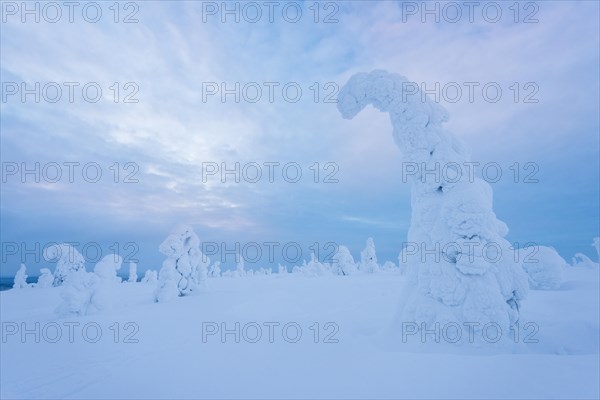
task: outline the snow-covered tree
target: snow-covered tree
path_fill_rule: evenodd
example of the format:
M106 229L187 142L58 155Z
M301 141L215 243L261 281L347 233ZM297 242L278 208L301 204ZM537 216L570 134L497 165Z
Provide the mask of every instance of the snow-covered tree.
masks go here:
M158 272L152 269L148 269L144 274L144 276L142 279L142 283L154 284L154 283L158 282Z
M238 255L238 259L236 265L236 269L233 274L234 277L244 277L247 273L245 270L245 262L244 258L240 255Z
M69 274L76 271L85 270L85 261L82 255L71 245L65 243L61 244L54 244L44 249L44 257L47 262L56 262L56 266L54 274L54 279L53 286L59 286L63 284Z
M209 267L208 277L221 277L221 269L220 265L221 265L220 261L216 261L214 264Z
M74 271L67 275L65 279L62 283L63 288L61 294L62 300L57 309L58 314L65 316L71 314L80 315L85 315L95 310L92 304L92 297L98 282L99 278L95 273L87 272L83 269L79 269Z
M287 267L281 264L278 264L278 274L287 274L288 272Z
M390 261L386 261L383 265L381 269L382 271L387 272L394 272L398 270L398 269L394 263Z
M159 273L159 288L156 295L157 302L161 299L171 299L174 286L178 290L178 295L182 296L198 290L200 288L205 285L207 273L207 268L211 260L200 251L200 242L198 237L190 226L184 225L179 225L172 232L159 247L159 251L163 254L167 256ZM162 295L159 293L162 289L166 292Z
M133 262L130 262L129 265L129 274L128 281L129 283L133 283L137 282L137 264Z
M323 263L319 262L314 253L311 253L311 260L307 264L305 263L303 267L303 273L310 276L322 276L327 275L331 273L327 265Z
M45 288L50 287L52 286L54 281L54 277L51 272L48 268L41 268L40 271L40 275L37 282L36 287L41 288Z
M158 275L157 271L153 270L147 270L144 276L141 281L143 283L151 284L155 284L158 280Z
M117 276L117 272L120 268L122 263L122 259L119 255L113 254L109 254L104 257L98 262L94 268L94 272L88 272L82 269L71 272L66 278L63 285L64 287L61 293L62 301L57 310L58 314L65 315L73 314L80 315L84 315L111 309L117 306L119 302L118 290L121 282L121 278Z
M361 272L371 273L378 272L379 270L374 242L372 238L368 238L367 240L365 249L361 253L361 260L359 268Z
M332 272L337 275L349 275L355 273L357 269L356 264L349 250L346 246L340 245L337 250L333 257L332 268Z
M98 277L92 298L92 303L97 310L102 310L114 308L118 303L118 295L119 285L122 280L117 274L122 265L122 257L115 254L110 254L102 258L96 265L94 269L94 272Z
M14 278L14 283L13 288L17 289L24 288L28 287L29 286L26 281L27 277L25 264L22 263Z
M554 248L543 246L535 246L535 249L527 248L520 250L520 254L523 254L523 267L529 277L530 287L534 289L548 290L551 289L557 289L562 285L564 270L568 264L558 253ZM527 255L531 255L529 258Z
M407 254L406 298L398 320L427 324L454 322L477 322L482 326L489 322L498 323L505 332L518 320L520 303L528 290L527 277L520 263L509 257L511 245L504 237L508 231L507 226L496 218L492 205L492 189L488 183L465 173L436 174L427 172L447 167L455 169L470 160L470 154L454 136L441 126L449 118L445 108L427 97L405 78L399 75L378 70L370 73L359 73L352 76L338 94L338 109L344 118L351 119L369 104L390 115L394 139L403 154L403 165L412 167L403 171L403 177L411 181L412 211L408 240L413 246ZM473 253L470 249L484 249L491 244L501 249L503 256L492 260ZM454 254L448 255L443 252L454 244ZM435 254L427 253L433 249Z
M406 275L408 269L407 264L407 257L405 253L405 249L403 249L398 256L398 263L399 271L401 275Z
M573 256L572 261L572 266L576 267L591 268L589 269L597 268L599 267L599 263L593 262L589 257L582 253L577 253Z
M600 263L600 237L595 237L593 240L592 245L596 250L598 258L598 262Z

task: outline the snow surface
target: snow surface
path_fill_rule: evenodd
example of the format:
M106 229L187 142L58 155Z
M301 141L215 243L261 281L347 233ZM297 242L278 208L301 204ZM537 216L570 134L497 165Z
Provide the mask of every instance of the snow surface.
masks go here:
M64 287L14 289L0 293L0 303L3 332L0 362L1 373L0 394L1 398L320 398L599 398L599 272L597 268L567 267L564 272L565 280L559 290L532 290L523 304L520 323L530 322L539 328L531 338L538 343L523 343L534 329L522 329L518 344L498 347L490 343L467 349L440 343L424 349L411 341L403 343L396 319L400 290L408 277L395 273L333 275L314 277L290 273L209 279L205 289L194 295L184 296L167 303L155 303L154 285L139 282L117 284L118 308L97 310L91 315L59 317L55 311ZM234 329L236 322L247 329L238 344L230 333L223 344L219 334L203 337L203 325L213 327L225 322L227 329ZM282 325L296 322L302 329L301 339L291 344L283 338ZM83 339L82 326L96 323L102 330L102 336L95 344ZM40 324L40 342L30 333L22 340L20 331L13 335L6 333L16 326L35 331L35 322ZM252 322L262 326L262 337L255 343L246 341L255 337ZM48 341L56 336L54 323L62 327L62 336L55 344ZM271 344L265 323L277 323ZM78 322L70 344L67 325ZM320 323L318 343L314 342L314 322ZM94 339L96 325L89 325L87 339ZM294 329L289 329L287 339L294 339ZM115 330L120 333L115 344Z

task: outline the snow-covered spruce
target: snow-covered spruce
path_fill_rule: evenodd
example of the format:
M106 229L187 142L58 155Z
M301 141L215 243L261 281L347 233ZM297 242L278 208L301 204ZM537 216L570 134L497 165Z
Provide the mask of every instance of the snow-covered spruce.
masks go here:
M523 269L528 273L530 287L534 289L548 290L553 289L557 289L562 285L564 270L568 264L557 252L554 248L543 246L536 246L533 248L525 248L520 250L521 255L519 258L523 260Z
M215 278L217 277L221 277L221 265L220 261L216 261L214 264L209 267L208 276L211 277Z
M245 262L244 258L240 255L238 253L238 259L236 265L236 269L233 273L232 277L243 277L248 274L245 270Z
M528 289L527 277L519 263L513 261L509 243L504 237L508 231L507 226L496 218L492 208L492 188L481 179L470 180L468 176L461 176L457 182L446 181L445 177L421 172L434 170L436 166L454 165L469 161L469 154L454 136L442 127L442 123L448 120L448 115L444 108L419 92L414 93L414 85L407 86L408 80L400 75L378 70L369 73L356 73L339 92L337 107L344 118L351 119L369 104L389 114L393 128L393 137L403 156L403 161L419 167L417 173L411 176L412 213L408 241L421 250L439 249L436 254L426 254L422 251L407 253L407 280L405 297L399 319L429 325L439 322L477 322L483 325L491 321L506 329L519 318L518 308ZM469 248L481 249L491 243L502 252L502 257L494 262L469 252ZM442 253L447 244L455 244L453 252ZM405 91L410 86L411 92Z
M133 283L137 282L137 264L133 262L130 262L129 267L129 272L128 281L129 283Z
M377 259L374 241L372 238L368 238L367 240L365 249L361 253L361 260L359 268L361 272L371 273L378 272L380 268L377 263Z
M27 277L25 264L22 263L14 278L14 282L13 287L14 289L18 289L25 288L29 286L26 281Z
M36 287L39 288L45 288L50 287L52 286L54 281L54 277L50 270L47 268L41 268L40 271L40 275L37 282Z
M589 257L582 253L577 253L573 256L572 261L572 266L576 267L580 267L592 269L597 268L599 267L599 263L593 262Z
M205 285L207 273L207 268L210 263L209 258L202 253L200 249L200 240L191 227L186 225L182 225L175 228L172 232L159 247L159 251L163 254L167 256L159 273L158 280L158 286L155 295L156 301L165 301L174 297L186 295L198 290L201 287Z
M333 274L338 275L351 275L357 271L357 267L355 262L349 250L346 246L340 245L337 250L332 259L331 268Z
M57 244L47 247L44 251L44 257L47 262L56 262L56 266L54 274L54 279L53 286L58 286L62 285L70 274L81 270L85 270L85 261L82 255L71 245L65 243L61 244Z
M109 254L102 258L96 265L93 272L88 272L84 269L77 270L69 274L66 278L63 285L64 287L61 294L62 300L56 311L61 315L84 315L104 310L108 310L116 307L119 303L118 290L121 279L117 276L117 272L120 268L122 263L122 259L119 255L113 254Z
M158 275L157 271L153 270L147 270L144 275L144 276L141 281L142 283L151 284L155 284L158 280Z

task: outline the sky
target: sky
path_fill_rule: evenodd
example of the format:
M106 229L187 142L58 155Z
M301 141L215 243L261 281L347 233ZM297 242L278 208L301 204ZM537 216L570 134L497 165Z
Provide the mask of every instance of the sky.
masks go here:
M471 150L476 175L486 177L494 191L494 211L509 227L508 241L553 246L568 262L577 251L596 259L591 242L600 233L599 4L594 1L477 2L471 10L461 2L338 1L334 2L254 2L147 1L124 2L80 2L73 10L59 1L50 6L37 2L3 2L0 45L2 186L0 199L2 255L0 276L12 276L23 261L31 276L50 264L42 258L42 249L55 242L72 242L86 258L88 271L101 256L115 252L138 264L138 270L159 269L164 258L157 248L174 226L183 223L192 225L212 260L222 260L225 268L234 268L237 248L255 263L245 261L248 268L301 264L313 250L322 261L331 255L331 243L348 246L356 260L368 237L374 238L380 262L396 261L410 225L410 186L403 177L403 158L393 141L388 116L369 107L351 121L340 118L334 96L352 74L381 68L407 77L447 109L451 119L444 125Z

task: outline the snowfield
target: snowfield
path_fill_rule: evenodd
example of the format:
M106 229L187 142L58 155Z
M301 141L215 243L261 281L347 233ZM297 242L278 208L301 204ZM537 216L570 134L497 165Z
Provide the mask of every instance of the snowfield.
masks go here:
M519 334L505 332L496 344L492 329L487 338L466 347L447 343L455 337L455 327L440 327L438 344L435 331L421 336L421 332L413 333L398 320L399 301L406 277L398 273L359 273L348 276L307 277L297 273L209 279L205 288L196 294L158 303L154 301L155 284L123 282L116 287L115 308L81 316L59 317L55 310L61 302L61 287L19 289L0 292L2 332L0 397L4 398L422 398L599 398L599 270L585 267L567 267L562 286L556 290L531 290L522 305Z

